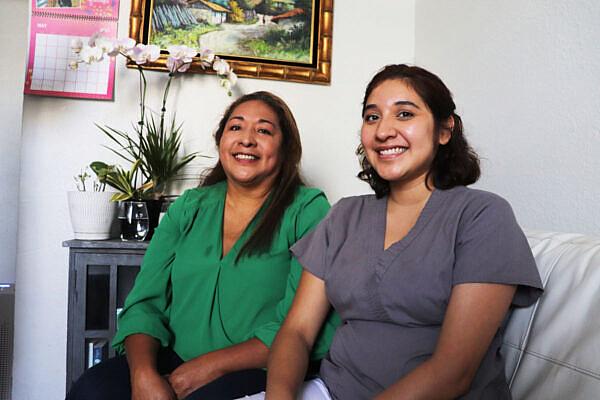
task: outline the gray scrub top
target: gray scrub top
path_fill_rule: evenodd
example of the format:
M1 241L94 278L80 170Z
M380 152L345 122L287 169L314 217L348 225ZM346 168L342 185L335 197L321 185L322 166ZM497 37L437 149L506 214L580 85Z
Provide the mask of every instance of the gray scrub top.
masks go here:
M479 282L518 285L512 306L528 306L542 294L542 285L532 253L508 203L496 194L460 186L449 190L434 190L414 226L403 239L384 250L387 197L379 199L372 195L345 198L338 202L315 230L292 247L292 251L304 268L325 281L328 299L343 321L335 333L328 357L322 361L321 374L334 399L370 399L387 388L430 357L434 351L453 286L457 284ZM511 399L504 373L504 361L499 354L504 324L495 336L464 399Z

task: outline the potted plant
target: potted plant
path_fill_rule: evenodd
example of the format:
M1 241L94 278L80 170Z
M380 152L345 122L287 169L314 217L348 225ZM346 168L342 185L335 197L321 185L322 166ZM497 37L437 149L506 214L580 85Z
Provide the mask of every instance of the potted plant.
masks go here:
M131 166L127 169L100 161L94 161L91 166L101 182L111 186L120 192L112 196L112 201L146 201L150 223L150 230L146 238L151 238L153 228L158 224L162 200L166 186L174 179L181 169L200 154L196 152L181 155L182 124L176 124L174 115L168 122L166 116L167 99L172 80L179 74L187 71L195 57L204 68L212 67L227 93L231 96L231 88L238 78L226 62L207 49L199 51L185 46L170 46L167 50L169 54L167 65L169 72L162 96L162 105L159 113L152 112L146 105L147 83L142 65L149 61L155 61L161 55L158 46L137 44L131 39L115 41L96 36L91 38L88 45L83 45L80 40L76 40L70 45L79 58L70 64L75 69L79 63L91 63L102 60L103 57L121 55L136 65L139 75L140 108L138 121L133 126L133 132L124 131L104 125L95 124L111 143L107 148ZM131 230L131 226L125 226L124 230Z
M67 192L70 217L75 239L86 240L105 240L111 238L111 228L116 216L117 208L116 203L111 200L115 193L110 191L105 191L106 185L96 180L89 183L91 176L88 172L87 167L74 177L77 190Z
M110 201L119 201L118 212L118 217L120 224L120 238L123 240L144 240L151 235L151 230L158 225L158 219L160 211L160 200L154 199L146 199L148 191L153 187L153 181L149 180L140 186L136 186L137 174L142 161L138 159L133 162L130 170L126 171L117 165L109 165L103 162L99 161L92 162L90 166L95 173L102 184L106 184L120 191L113 194Z

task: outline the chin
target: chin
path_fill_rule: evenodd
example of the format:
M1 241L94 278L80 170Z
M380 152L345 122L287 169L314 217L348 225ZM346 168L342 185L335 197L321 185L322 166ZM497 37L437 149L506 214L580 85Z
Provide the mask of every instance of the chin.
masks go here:
M251 186L254 184L256 184L256 180L252 178L241 178L235 179L234 177L233 181L238 184L244 186Z
M381 172L377 171L378 175L383 179L389 182L393 182L405 180L406 176L404 173L393 171L383 171Z

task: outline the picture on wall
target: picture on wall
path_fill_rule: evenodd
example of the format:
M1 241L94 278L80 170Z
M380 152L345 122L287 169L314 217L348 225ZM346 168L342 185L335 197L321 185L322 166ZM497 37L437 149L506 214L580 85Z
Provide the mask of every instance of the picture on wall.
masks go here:
M142 0L133 2L130 23L130 36L138 42L157 45L164 50L171 45L184 45L198 49L209 48L229 62L238 76L296 81L311 83L330 83L330 71L333 1L311 0ZM166 55L148 67L154 69L165 69ZM198 63L192 71L205 72Z
M36 8L42 8L46 7L51 8L80 7L81 3L81 0L36 0Z

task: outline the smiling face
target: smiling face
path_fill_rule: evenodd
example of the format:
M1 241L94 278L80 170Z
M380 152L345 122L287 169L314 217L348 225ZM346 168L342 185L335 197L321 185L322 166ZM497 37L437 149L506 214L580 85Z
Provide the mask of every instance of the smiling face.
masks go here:
M283 138L277 115L270 107L260 100L250 100L239 105L233 110L225 125L219 144L219 157L229 183L246 187L270 189L280 167L280 149Z
M380 177L388 181L392 187L410 186L423 183L431 166L438 144L446 144L450 138L450 129L441 129L439 136L435 134L435 122L432 113L418 94L401 79L385 80L371 92L365 104L361 134L361 140L367 159Z

